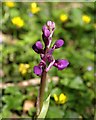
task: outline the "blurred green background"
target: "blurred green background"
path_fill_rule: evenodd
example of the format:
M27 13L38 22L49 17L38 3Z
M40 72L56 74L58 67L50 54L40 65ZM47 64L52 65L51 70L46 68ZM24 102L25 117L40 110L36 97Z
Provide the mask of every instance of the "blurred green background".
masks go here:
M0 32L0 49L2 57L0 57L0 62L2 62L0 72L0 76L2 79L0 85L0 90L2 90L2 94L0 102L3 104L0 107L0 117L6 118L27 118L34 117L36 110L35 106L36 100L38 94L39 82L39 77L33 73L33 67L38 64L40 60L40 56L32 50L32 45L38 40L42 40L42 26L49 20L55 21L56 27L53 37L52 44L60 38L64 40L65 43L63 47L55 51L53 55L56 59L60 58L63 59L67 59L70 63L69 67L62 71L59 71L54 67L49 71L48 76L48 83L46 87L45 98L47 97L50 92L58 96L62 93L66 95L67 101L63 104L57 104L53 96L51 98L49 109L46 118L88 118L91 120L94 118L94 111L95 113L94 107L96 103L96 97L94 94L94 89L95 87L94 82L94 78L96 75L94 72L94 31L96 28L96 22L94 22L94 18L96 10L94 3L75 3L53 2L55 3L49 2L42 2L38 3L26 2L12 2L8 3L3 1L0 5L2 8L0 11L2 14L1 18L0 18L2 26L0 26L0 30L3 32Z

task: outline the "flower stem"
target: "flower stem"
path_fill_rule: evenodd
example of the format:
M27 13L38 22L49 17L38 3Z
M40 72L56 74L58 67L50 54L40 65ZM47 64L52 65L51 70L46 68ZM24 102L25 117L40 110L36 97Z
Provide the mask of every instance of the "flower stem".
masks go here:
M45 70L46 70L46 67L44 67L43 70L41 77L40 87L39 90L39 94L37 100L37 116L38 116L42 108L43 104L44 95L46 83L46 79L47 73ZM47 52L48 48L45 48L45 55Z
M41 81L40 86L39 93L37 101L37 116L38 116L41 110L43 103L44 94L46 82L46 71L44 70L41 77Z

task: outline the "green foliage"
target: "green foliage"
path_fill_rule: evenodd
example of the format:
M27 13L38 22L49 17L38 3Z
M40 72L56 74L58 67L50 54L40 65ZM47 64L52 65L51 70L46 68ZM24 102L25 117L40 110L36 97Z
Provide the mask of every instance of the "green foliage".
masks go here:
M50 99L50 94L47 99L45 99L47 100L43 102L43 104L40 114L39 113L38 118L45 118L49 107Z
M3 57L0 57L0 62L2 62L0 73L0 77L2 78L2 82L5 86L7 83L14 84L14 86L8 87L4 87L2 90L2 96L0 102L2 102L2 107L0 106L0 117L7 118L21 117L20 118L27 117L25 118L35 117L36 108L35 106L36 100L38 93L38 85L34 86L30 83L30 85L26 87L22 87L21 83L25 81L29 82L31 78L34 82L34 78L38 78L33 72L33 66L39 64L40 58L32 49L32 45L38 40L42 40L42 26L48 21L46 20L51 20L55 22L56 28L52 42L53 43L60 38L64 40L64 46L61 48L54 51L53 55L55 59L67 59L70 63L67 69L63 70L64 71L59 71L54 67L48 72L49 78L48 82L46 86L46 91L44 97L46 98L51 92L52 94L50 99L50 103L48 111L46 118L81 118L83 119L88 118L91 120L94 118L94 107L96 103L96 97L94 91L95 86L94 82L94 78L96 74L94 70L94 58L95 60L94 51L94 30L96 30L96 22L94 18L94 14L96 10L95 11L94 3L88 2L90 3L63 3L59 2L57 3L53 2L42 3L44 2L37 3L37 6L40 7L40 11L35 14L31 13L31 2L15 2L15 7L10 7L6 6L5 2L2 2L2 8L0 11L2 10L2 18L0 15L0 19L2 23L2 26L0 26L0 30L2 31L2 38L0 32L0 53ZM67 97L67 101L63 104L59 105L55 102L54 98L54 94L61 95L59 94L64 93ZM24 26L19 27L12 23L12 19L17 16L21 17L24 22ZM20 73L20 64L27 64L30 66L25 74ZM24 112L24 101L27 100L33 101L30 104L34 106ZM61 14L68 14L68 20L63 23L60 19ZM87 23L82 20L82 15L86 15L92 20ZM21 86L17 87L18 82ZM52 80L55 75L56 79ZM46 106L48 107L49 102ZM1 83L0 88L1 90ZM47 108L46 111L47 113Z
M24 99L24 97L17 88L13 87L10 87L6 88L5 92L5 96L3 96L2 101L6 104L6 108L10 110L21 110L22 108L22 102ZM16 92L15 93L15 91L16 91ZM12 101L13 101L13 102L12 103Z

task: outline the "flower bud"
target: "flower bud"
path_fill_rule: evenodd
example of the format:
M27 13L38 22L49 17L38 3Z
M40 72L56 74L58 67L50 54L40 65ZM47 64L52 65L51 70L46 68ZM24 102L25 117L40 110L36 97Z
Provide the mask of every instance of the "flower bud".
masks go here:
M50 31L51 29L53 31L55 28L55 23L51 21L49 21L48 20L47 25Z
M49 35L50 37L50 32L45 24L42 29L43 35L43 37L48 39Z
M39 41L37 41L32 47L35 52L38 53L43 53L43 46L41 42Z
M61 48L59 47L63 46L64 42L62 39L58 39L60 40L57 40L53 46L54 47L56 48L54 49Z

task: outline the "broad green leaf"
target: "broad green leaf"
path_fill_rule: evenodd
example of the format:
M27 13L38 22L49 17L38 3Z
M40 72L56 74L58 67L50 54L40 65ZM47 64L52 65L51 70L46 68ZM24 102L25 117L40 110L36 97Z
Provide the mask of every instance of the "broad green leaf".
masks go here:
M39 115L38 118L45 118L46 115L48 110L50 99L50 94L46 100L45 102L44 100L43 106Z

